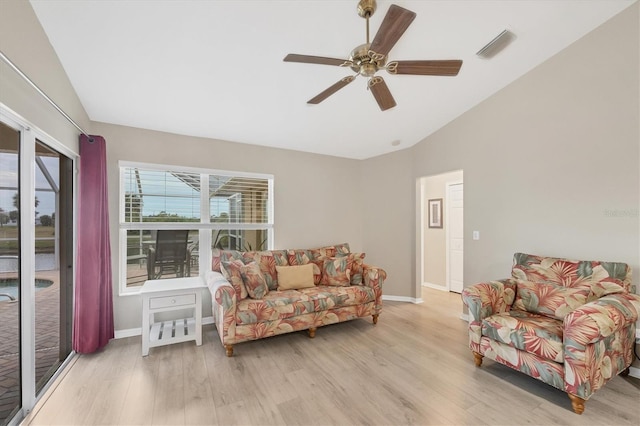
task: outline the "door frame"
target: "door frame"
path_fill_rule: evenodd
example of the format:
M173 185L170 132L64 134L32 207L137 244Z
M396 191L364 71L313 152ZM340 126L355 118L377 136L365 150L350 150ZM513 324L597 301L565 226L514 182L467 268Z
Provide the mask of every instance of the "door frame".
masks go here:
M40 398L44 395L55 379L70 361L75 353L71 352L45 386L36 394L35 348L35 300L34 295L35 287L35 226L23 226L35 223L35 206L33 202L35 191L36 143L39 141L71 160L73 173L72 182L72 198L71 204L73 218L77 217L77 167L80 158L78 154L0 102L0 121L20 133L19 163L20 207L20 280L21 284L20 315L21 397L21 408L13 419L9 419L9 425L18 424L34 407ZM75 260L77 249L77 231L74 225L71 231L73 256ZM72 275L72 285L75 289L75 274Z
M449 181L445 181L445 185L455 182L464 184L464 169L454 169L430 175L425 175L415 178L415 239L414 243L415 257L415 296L413 299L414 303L420 303L423 301L422 296L422 290L423 286L435 289L441 291L449 291L448 286L431 286L424 282L424 260L425 246L424 242L425 230L427 226L425 218L425 206L427 202L424 191L426 180L432 178L442 175L458 172L462 172L462 178ZM446 210L443 214L446 222L444 226L446 232L448 232L448 219ZM447 241L445 261L448 265L448 234L444 236ZM446 266L446 271L448 274L448 266ZM448 284L448 277L445 278ZM445 200L447 198L445 192Z
M450 227L445 225L445 244L446 280L446 291L451 291L450 268ZM447 221L447 225L451 223L451 204L449 201L449 195L451 187L455 185L463 185L463 192L464 190L464 180L453 180L445 183L446 193L446 211L445 220ZM463 247L463 257L464 255L464 245ZM463 193L463 201L464 199L464 191ZM464 200L463 202L463 210L464 208ZM463 217L463 224L464 222L464 216Z

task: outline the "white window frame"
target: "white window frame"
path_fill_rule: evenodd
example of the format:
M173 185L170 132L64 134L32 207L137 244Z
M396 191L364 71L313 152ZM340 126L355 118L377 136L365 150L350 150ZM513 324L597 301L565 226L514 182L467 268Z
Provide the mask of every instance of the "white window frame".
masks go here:
M238 230L267 230L268 242L268 249L272 249L274 245L274 175L266 174L199 168L162 164L122 161L118 163L119 171L119 199L118 203L119 225L119 248L118 252L119 274L119 295L135 295L139 294L141 286L127 287L127 231L132 230L186 229L199 231L199 238L198 263L203 266L210 265L210 260L212 255L211 238L213 230ZM140 222L125 222L125 170L130 168L175 172L200 174L200 222ZM209 182L209 175L220 175L230 177L264 179L268 181L267 207L267 215L268 219L266 223L215 223L210 221ZM199 272L200 277L204 278L206 271L206 267L200 267Z

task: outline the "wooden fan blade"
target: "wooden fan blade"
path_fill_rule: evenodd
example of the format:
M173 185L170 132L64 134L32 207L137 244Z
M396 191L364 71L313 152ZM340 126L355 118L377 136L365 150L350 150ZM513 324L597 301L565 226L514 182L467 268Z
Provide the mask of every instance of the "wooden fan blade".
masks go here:
M378 76L374 76L369 80L368 85L381 110L384 111L391 108L396 106L396 103L383 78Z
M330 65L339 66L346 65L350 64L350 61L342 59L314 56L295 54L288 54L282 61L289 62L293 62L315 64Z
M371 44L370 49L374 52L386 56L412 22L417 15L413 12L396 5L391 5L378 31Z
M461 68L463 61L461 60L411 60L407 61L396 61L390 62L387 66L387 71L392 74L428 75L441 76L456 76Z
M356 78L353 76L349 76L342 79L325 90L313 98L306 103L313 104L318 104L333 94L347 85L352 82Z

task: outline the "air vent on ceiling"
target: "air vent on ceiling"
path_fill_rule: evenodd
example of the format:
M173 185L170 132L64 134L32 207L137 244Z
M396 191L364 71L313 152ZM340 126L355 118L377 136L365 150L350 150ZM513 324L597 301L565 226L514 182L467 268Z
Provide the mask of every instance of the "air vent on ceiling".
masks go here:
M514 34L507 30L504 30L478 51L476 55L484 59L489 59L493 57L501 51L508 45L516 38Z

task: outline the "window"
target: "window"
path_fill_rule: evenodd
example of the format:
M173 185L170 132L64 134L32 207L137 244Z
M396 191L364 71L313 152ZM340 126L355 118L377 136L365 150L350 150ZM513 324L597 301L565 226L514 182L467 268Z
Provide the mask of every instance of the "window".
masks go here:
M121 293L136 292L146 279L161 279L203 275L210 262L212 248L232 249L246 251L271 249L273 226L273 177L269 175L175 167L149 164L120 162L121 183L120 198L120 235Z

